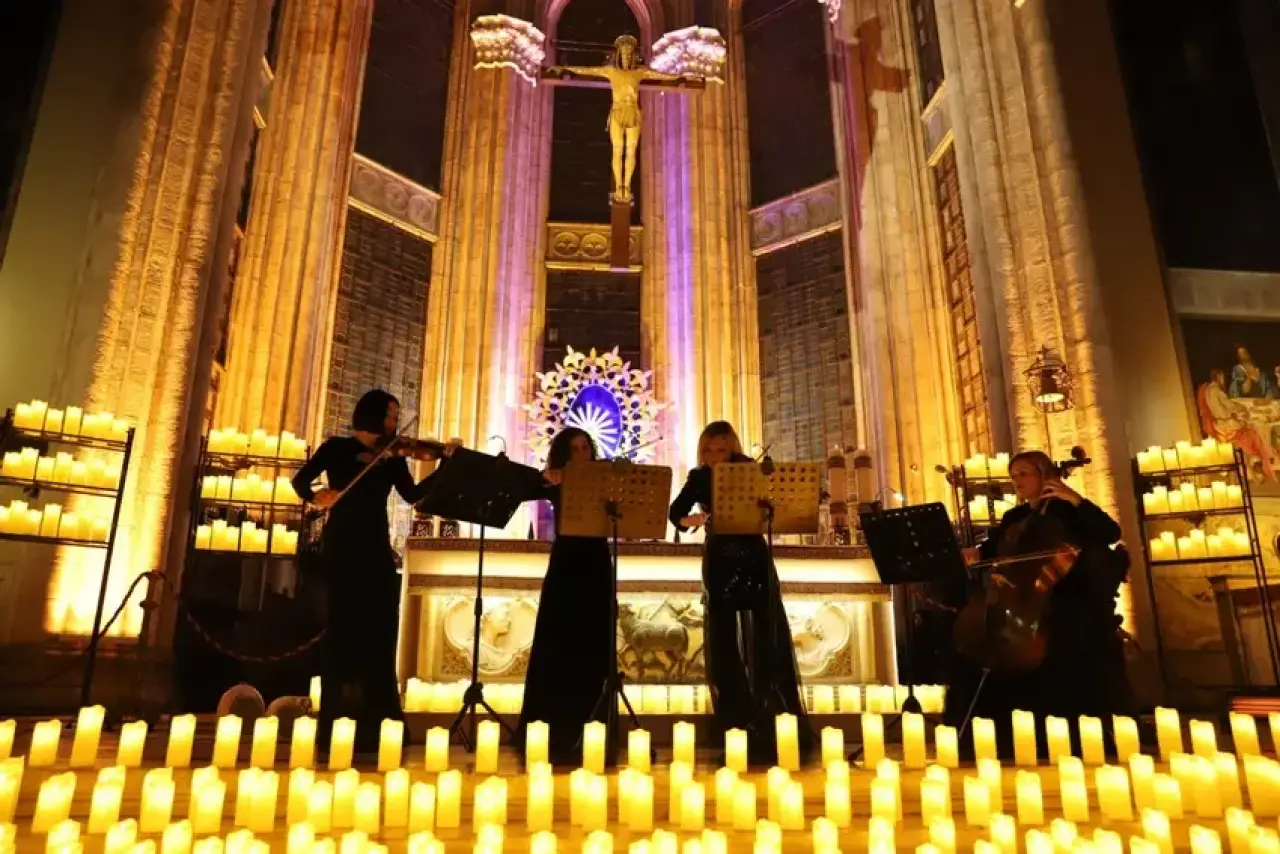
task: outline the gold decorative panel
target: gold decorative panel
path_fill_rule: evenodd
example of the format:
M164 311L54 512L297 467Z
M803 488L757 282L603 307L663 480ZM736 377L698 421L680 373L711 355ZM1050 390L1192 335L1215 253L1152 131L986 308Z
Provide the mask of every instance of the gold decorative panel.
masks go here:
M609 224L571 223L547 223L546 257L547 267L557 269L610 269L611 237ZM642 228L634 225L630 230L628 261L634 271L641 268Z
M758 256L841 227L841 217L838 180L831 180L753 209L750 213L752 254Z

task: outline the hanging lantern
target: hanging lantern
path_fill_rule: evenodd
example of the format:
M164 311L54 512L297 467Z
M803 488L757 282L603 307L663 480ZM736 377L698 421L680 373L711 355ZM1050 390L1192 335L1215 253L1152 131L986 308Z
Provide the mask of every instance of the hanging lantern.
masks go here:
M1072 378L1066 363L1046 347L1041 349L1037 359L1024 373L1033 403L1039 411L1046 414L1060 412L1070 409L1072 405Z

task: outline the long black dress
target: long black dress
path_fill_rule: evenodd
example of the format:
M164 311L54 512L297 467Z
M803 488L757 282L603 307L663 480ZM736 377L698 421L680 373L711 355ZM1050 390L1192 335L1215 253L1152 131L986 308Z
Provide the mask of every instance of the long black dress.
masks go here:
M611 584L611 554L605 538L556 536L541 590L516 742L522 744L527 724L539 721L548 724L551 760L558 765L580 762L580 741L614 661L608 643L615 638L614 593ZM559 488L549 485L538 497L551 501L559 521Z
M712 516L706 531L702 568L704 591L704 643L708 682L718 729L750 728L749 743L753 761L772 762L777 750L772 716L761 717L756 713L770 692L775 693L771 713L789 712L797 717L801 757L810 754L814 740L800 694L800 681L790 629L783 605L776 571L771 563L767 544L761 535L715 534L712 501L712 470L705 466L693 470L669 509L669 520L681 531L687 530L680 522L697 505ZM750 458L736 454L732 462L748 462Z
M417 502L426 491L428 479L416 485L404 457L391 457L376 464L329 512L321 539L321 562L328 584L328 621L321 676L322 692L318 738L326 744L333 720L344 716L356 720L356 743L361 751L377 748L382 718L403 719L396 668L400 579L390 538L387 503L392 487L408 502ZM312 482L326 473L330 489L343 490L365 467L371 451L354 437L334 437L323 443L292 479L297 495L308 501L313 497Z
M1035 712L1040 733L1038 743L1044 749L1044 716L1051 715L1075 719L1080 715L1100 716L1109 732L1112 714L1129 713L1129 691L1114 602L1127 569L1126 559L1108 548L1120 539L1122 529L1100 508L1085 499L1077 507L1064 500L1053 499L1041 510L1024 504L1008 512L978 551L982 560L1037 552L1056 546L1059 541L1079 547L1080 553L1070 572L1055 585L1050 596L1049 637L1045 661L1028 674L990 674L977 697L973 716L993 719L1000 754L1012 755L1012 710ZM954 657L944 718L953 726L961 725L981 678L981 668L962 656Z

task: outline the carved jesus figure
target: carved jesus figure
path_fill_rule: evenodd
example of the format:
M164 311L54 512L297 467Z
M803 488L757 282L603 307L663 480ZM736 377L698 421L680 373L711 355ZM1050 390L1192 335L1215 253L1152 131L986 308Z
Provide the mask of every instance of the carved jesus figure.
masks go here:
M667 74L639 65L637 57L638 41L630 35L623 35L614 41L615 54L610 64L595 67L557 66L548 69L548 74L554 76L574 75L603 79L610 84L612 103L607 124L613 150L612 167L615 201L630 202L632 198L631 188L642 121L639 99L641 83L648 80L657 81L699 80L695 77Z

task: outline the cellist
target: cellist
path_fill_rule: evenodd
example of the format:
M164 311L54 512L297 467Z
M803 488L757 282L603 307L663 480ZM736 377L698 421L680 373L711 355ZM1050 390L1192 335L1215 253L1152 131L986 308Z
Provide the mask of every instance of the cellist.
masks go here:
M1019 673L990 672L977 696L972 715L994 720L1001 756L1012 755L1012 710L1033 711L1042 730L1044 715L1061 716L1073 721L1081 714L1101 717L1109 733L1111 714L1127 712L1128 690L1115 603L1127 570L1125 555L1110 550L1120 539L1121 528L1107 513L1064 483L1060 469L1042 451L1025 451L1012 458L1009 471L1020 505L1007 512L985 542L965 554L968 562L1043 553L1070 547L1077 554L1048 594L1048 642L1043 662L1032 671ZM982 664L957 654L949 681L945 719L951 724L960 727L982 679ZM1041 730L1037 741L1042 751L1046 742ZM971 750L971 739L966 739L962 749Z

